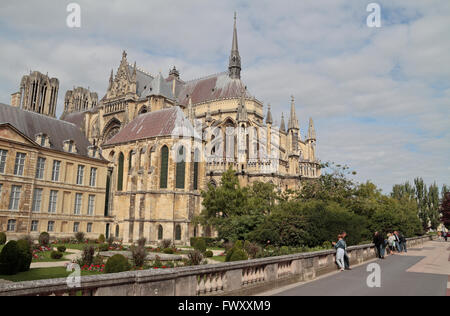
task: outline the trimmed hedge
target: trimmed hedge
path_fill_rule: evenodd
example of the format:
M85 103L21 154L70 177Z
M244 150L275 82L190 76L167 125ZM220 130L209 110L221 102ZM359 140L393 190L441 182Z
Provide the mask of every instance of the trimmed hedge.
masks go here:
M127 258L122 255L118 254L116 254L108 259L105 266L105 273L115 273L127 271L130 269L130 265Z
M57 260L61 259L63 257L63 253L62 253L58 251L52 251L51 254L51 258Z
M205 257L210 258L212 258L214 255L212 251L206 251L205 253Z
M28 240L22 239L17 242L17 245L19 249L20 261L19 268L19 272L22 272L29 271L32 260L32 252L30 246L30 244Z
M64 246L58 246L57 248L58 252L64 253L65 251L66 253L66 247Z
M5 275L14 275L18 273L20 269L21 261L20 249L16 241L11 240L4 246L0 254L0 274Z
M50 242L50 235L46 232L42 232L39 236L39 244L42 246L48 246Z

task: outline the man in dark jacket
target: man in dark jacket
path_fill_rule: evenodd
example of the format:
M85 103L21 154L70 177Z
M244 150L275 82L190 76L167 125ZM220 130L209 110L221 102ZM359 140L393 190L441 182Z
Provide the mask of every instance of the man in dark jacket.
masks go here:
M373 240L373 242L375 245L378 258L383 259L384 259L384 251L385 253L384 244L384 239L382 235L378 232L375 232Z

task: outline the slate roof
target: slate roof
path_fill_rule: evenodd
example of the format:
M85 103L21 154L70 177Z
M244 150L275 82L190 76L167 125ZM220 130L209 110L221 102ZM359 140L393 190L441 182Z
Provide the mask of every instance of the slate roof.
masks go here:
M137 91L136 92L138 96L141 96L145 89L145 88L149 86L152 81L153 81L154 77L149 74L137 69L136 72L136 80L137 82L136 87ZM128 65L129 75L133 74L134 68L134 66L130 65Z
M242 89L246 89L244 83L239 79L234 79L230 78L228 72L224 72L203 78L186 82L184 84L180 89L177 96L180 105L188 106L189 98L192 98L192 103L195 104L218 99L235 98L240 98L242 93ZM246 90L246 97L250 98L252 97Z
M191 123L185 116L180 107L176 106L169 108L153 112L142 114L129 123L117 134L104 144L104 146L115 145L140 140L156 137L171 136L190 136L194 135L197 139L201 137L195 132Z
M166 81L163 77L161 73L159 73L151 82L143 92L141 97L147 97L152 95L161 96L174 100L175 98L173 94L171 85L168 83Z
M67 140L73 140L75 143L78 150L77 155L88 156L88 148L91 144L80 129L74 124L29 111L26 111L15 107L0 103L0 124L9 124L11 125L27 137L34 141L39 133L45 133L49 138L52 149L64 152L63 147L63 142Z

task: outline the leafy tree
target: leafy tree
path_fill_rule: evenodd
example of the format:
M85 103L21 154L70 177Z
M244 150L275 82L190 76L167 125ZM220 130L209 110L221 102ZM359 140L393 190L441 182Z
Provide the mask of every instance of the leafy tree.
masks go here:
M427 205L427 214L431 228L435 230L436 229L438 228L440 221L440 214L439 210L440 206L439 195L439 191L438 187L435 183L431 185L430 186L428 190Z
M442 221L447 228L448 229L450 229L450 192L446 192L442 201L441 207L442 217Z

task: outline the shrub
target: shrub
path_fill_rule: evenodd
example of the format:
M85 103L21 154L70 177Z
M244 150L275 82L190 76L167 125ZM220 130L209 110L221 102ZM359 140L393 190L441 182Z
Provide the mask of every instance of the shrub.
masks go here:
M29 240L24 239L17 241L17 245L19 249L20 257L20 263L19 272L22 272L29 271L32 260L32 253L30 245Z
M4 245L6 243L7 239L6 234L4 232L0 232L0 245Z
M248 256L246 252L242 249L236 249L233 253L229 261L231 262L236 261L241 261L248 260Z
M58 246L57 249L57 251L62 253L66 252L66 247L64 246Z
M168 254L174 254L174 252L175 252L173 248L167 248L163 250L163 253Z
M169 248L172 244L172 240L168 239L164 239L166 240L162 240L160 243L160 248L163 249Z
M143 247L145 247L147 241L145 237L140 238L137 242L137 245Z
M92 264L95 265L102 265L103 263L103 258L99 255L98 255L94 257L93 262Z
M104 243L102 245L101 243L98 247L98 250L102 252L108 251L109 249L109 245Z
M133 245L131 248L131 252L133 260L134 266L137 267L141 267L144 265L147 255L147 253L144 246L139 246L141 245L135 246Z
M31 249L32 249L34 245L34 241L30 235L26 235L22 237L21 240L25 240L28 244L30 248Z
M116 254L108 259L105 266L105 273L115 273L127 271L130 269L130 265L127 258L122 255L118 254Z
M249 257L253 259L257 257L257 254L261 251L261 247L254 243L253 243L246 241L244 244L244 249L247 253L249 256Z
M198 239L193 246L195 250L196 250L202 253L205 253L207 249L206 243L204 239Z
M202 264L203 260L203 256L201 252L197 250L193 251L190 251L188 254L188 265L198 265Z
M39 239L38 240L40 245L43 246L48 246L50 241L50 236L47 232L43 232L39 235Z
M83 243L85 240L85 234L82 232L78 232L76 233L75 234L75 239L76 239L78 243Z
M231 261L231 259L235 251L239 250L243 250L243 245L242 241L237 241L230 250L227 251L225 261L227 262Z
M212 251L206 251L205 253L205 257L210 258L212 258L214 255Z
M52 251L50 256L51 256L52 259L58 260L62 258L63 257L63 253L62 253L58 251Z
M20 250L16 241L9 241L3 248L0 254L0 274L5 275L16 275L19 271L21 259Z
M93 246L85 246L83 249L82 253L81 262L83 266L86 265L91 265L93 261L95 250Z
M98 239L99 243L104 243L105 241L106 240L104 235L102 234L100 235L99 235Z

